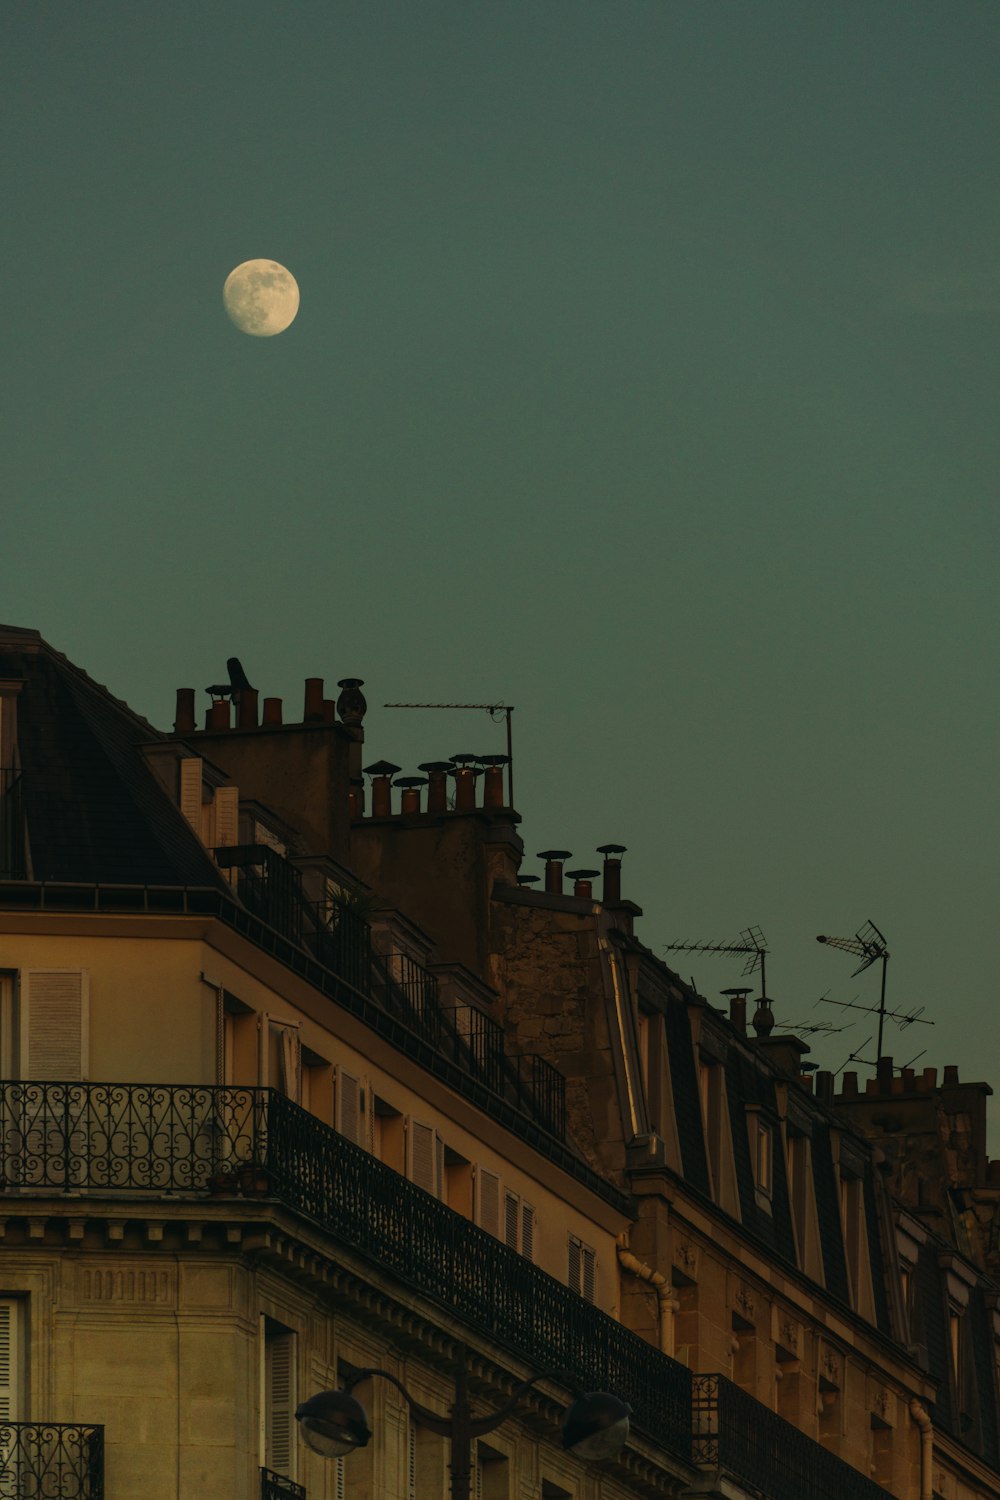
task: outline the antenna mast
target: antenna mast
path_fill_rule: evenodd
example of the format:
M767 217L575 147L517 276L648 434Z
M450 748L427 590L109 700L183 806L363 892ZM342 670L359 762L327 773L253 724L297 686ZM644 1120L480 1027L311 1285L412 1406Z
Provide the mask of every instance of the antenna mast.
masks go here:
M850 977L855 977L877 961L881 961L882 967L879 1006L864 1006L851 1002L829 1000L823 997L823 1003L834 1004L842 1008L851 1008L878 1015L877 1050L876 1066L883 1056L884 1023L887 1017L897 1022L901 1027L917 1022L921 1024L935 1024L921 1017L921 1006L906 1013L886 1009L887 964L890 956L885 936L869 919L858 931L854 938L819 935L817 941L859 957L861 961Z
M688 942L678 942L665 945L665 951L680 951L724 954L735 953L746 955L747 960L742 971L743 975L751 975L759 966L761 974L761 1002L767 999L765 962L767 954L766 941L760 927L753 926L742 931L738 940L723 944Z

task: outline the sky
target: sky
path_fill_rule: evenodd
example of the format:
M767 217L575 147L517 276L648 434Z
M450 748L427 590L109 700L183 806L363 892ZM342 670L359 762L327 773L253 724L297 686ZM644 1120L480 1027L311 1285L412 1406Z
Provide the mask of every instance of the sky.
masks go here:
M878 966L852 980L850 955L815 944L875 921L890 945L887 1004L935 1022L886 1029L886 1053L1000 1084L1000 1007L997 1003L997 609L1000 329L1000 9L993 0L813 5L791 0L357 0L34 3L0 9L0 187L8 297L3 314L0 470L5 558L0 619L34 629L163 729L172 726L175 688L217 682L235 653L256 687L299 718L304 677L365 679L368 754L414 772L420 760L505 749L504 728L482 711L384 710L385 702L511 703L516 791L527 855L558 846L589 867L601 842L624 842L623 893L645 909L636 933L655 953L680 940L728 943L753 924L766 935L768 988L779 1022L854 1026L807 1036L819 1065L837 1069L875 1033L869 1017L818 1000L878 1003ZM301 310L286 333L249 338L225 317L221 287L232 268L252 257L280 261L299 281ZM738 957L664 955L714 1003L742 974Z

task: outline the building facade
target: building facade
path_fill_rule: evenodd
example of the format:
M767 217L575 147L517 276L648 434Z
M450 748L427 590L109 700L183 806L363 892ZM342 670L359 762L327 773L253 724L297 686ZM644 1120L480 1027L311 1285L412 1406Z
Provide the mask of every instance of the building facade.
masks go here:
M452 757L411 778L365 753L362 684L345 678L336 703L308 678L301 721L285 724L278 700L260 701L235 664L198 723L193 692L181 690L173 732L157 731L31 631L0 627L0 1493L183 1500L203 1495L432 1500L449 1494L449 1443L415 1418L411 1402L444 1416L464 1379L476 1412L500 1411L523 1381L536 1381L472 1456L476 1500L624 1500L628 1496L746 1495L778 1500L963 1500L998 1495L997 1174L985 1158L985 1088L882 1068L867 1092L802 1070L802 1043L775 1034L764 1002L748 1028L743 996L720 1014L636 938L637 907L621 895L621 848L606 846L602 871L565 874L560 851L548 851L542 888L533 889L501 757ZM580 1389L613 1391L634 1408L630 1442L617 1458L588 1466L560 1447L559 1413ZM304 1447L293 1413L302 1399L349 1382L370 1415L373 1441L333 1463Z

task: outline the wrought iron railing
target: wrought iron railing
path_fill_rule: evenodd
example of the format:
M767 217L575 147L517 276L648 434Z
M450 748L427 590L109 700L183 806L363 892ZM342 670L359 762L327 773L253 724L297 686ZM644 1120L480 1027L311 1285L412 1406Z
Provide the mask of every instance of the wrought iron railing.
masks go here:
M555 1069L555 1104L551 1090L531 1105L523 1093L508 1089L500 1096L487 1087L468 1064L468 1054L421 1034L414 1025L326 965L304 947L295 944L216 887L153 886L75 882L37 882L0 878L0 909L45 911L167 913L215 916L354 1015L390 1043L544 1154L621 1211L627 1211L627 1196L592 1169L565 1144L550 1122L565 1121L565 1111L557 1095L564 1086Z
M690 1373L497 1239L432 1197L275 1091L210 1086L0 1082L0 1191L87 1193L116 1192L270 1194L320 1226L329 1235L541 1369L570 1369L585 1388L615 1390L633 1406L639 1425L678 1456L690 1450Z
M722 1375L694 1375L693 1380L693 1461L699 1465L718 1469L766 1494L769 1500L893 1500L887 1491L755 1400Z
M371 930L368 922L345 902L329 899L325 901L308 903L309 916L305 928L307 945L323 965L363 994L369 994L372 986L372 963Z
M262 1466L260 1470L260 1500L290 1500L306 1500L306 1489L292 1480Z
M0 1500L71 1500L104 1500L104 1426L44 1423L0 1422Z
M551 1134L561 1139L566 1137L566 1081L564 1076L542 1056L529 1054L517 1057L514 1061L517 1072L517 1087L530 1099L532 1111L536 1117L544 1123Z
M285 858L265 844L221 846L213 851L220 868L234 870L236 875L236 892L246 909L297 945L302 944L304 908L307 904L303 894L301 872Z

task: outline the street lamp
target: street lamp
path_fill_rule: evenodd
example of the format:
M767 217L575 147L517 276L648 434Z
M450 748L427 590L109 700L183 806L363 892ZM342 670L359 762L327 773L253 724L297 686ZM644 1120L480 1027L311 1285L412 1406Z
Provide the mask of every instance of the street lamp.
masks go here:
M325 1458L339 1458L368 1443L372 1434L362 1405L350 1394L356 1384L370 1377L381 1376L399 1389L415 1419L430 1431L451 1439L451 1500L470 1500L472 1441L491 1432L510 1416L523 1396L540 1380L553 1378L570 1385L576 1398L564 1417L562 1436L564 1448L587 1460L607 1459L618 1453L628 1439L630 1406L609 1393L584 1393L563 1371L545 1371L519 1384L504 1407L492 1415L473 1417L469 1400L467 1354L462 1347L455 1364L455 1401L448 1416L433 1412L416 1401L394 1375L378 1369L356 1370L345 1383L344 1389L316 1394L300 1405L296 1411L306 1445Z

